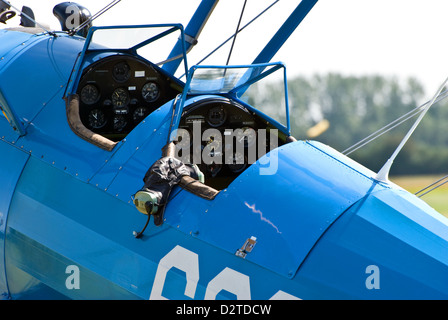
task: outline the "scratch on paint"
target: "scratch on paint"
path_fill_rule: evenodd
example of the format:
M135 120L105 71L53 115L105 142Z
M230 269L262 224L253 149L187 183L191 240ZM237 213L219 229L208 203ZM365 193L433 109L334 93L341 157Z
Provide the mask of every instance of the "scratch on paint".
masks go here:
M263 217L263 213L259 210L255 208L255 204L254 203L251 207L246 201L245 204L248 208L252 210L253 213L259 214L260 217L262 221L266 222L274 228L277 232L277 233L281 234L281 233L277 227L270 221L267 219Z

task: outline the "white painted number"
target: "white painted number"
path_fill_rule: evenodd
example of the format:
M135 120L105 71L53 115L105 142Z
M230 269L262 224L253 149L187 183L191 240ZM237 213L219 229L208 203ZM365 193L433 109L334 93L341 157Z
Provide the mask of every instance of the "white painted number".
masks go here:
M199 281L199 260L197 254L178 245L161 259L158 266L155 277L151 293L149 298L159 300L168 300L162 294L168 271L174 267L185 272L187 281L184 294L193 299L195 296L197 285ZM246 300L251 299L250 282L250 278L246 275L227 267L226 267L208 283L204 298L207 300L214 300L221 291L224 290L236 295L237 299L242 300ZM280 290L270 299L300 299Z

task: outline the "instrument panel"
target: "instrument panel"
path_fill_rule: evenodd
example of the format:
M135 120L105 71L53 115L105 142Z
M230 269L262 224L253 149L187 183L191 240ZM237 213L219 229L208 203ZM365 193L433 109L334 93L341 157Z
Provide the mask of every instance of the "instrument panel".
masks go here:
M285 143L285 138L270 124L258 115L236 102L225 98L210 98L192 104L183 111L179 126L176 149L177 157L184 162L197 164L200 170L204 173L206 184L218 190L225 188L252 163L271 150L272 146L279 146ZM274 138L276 143L271 143Z
M77 94L80 98L80 117L83 124L89 129L114 141L121 140L148 115L167 102L175 98L182 90L182 85L160 71L158 67L132 56L126 55L115 55L100 60L87 68L82 75Z

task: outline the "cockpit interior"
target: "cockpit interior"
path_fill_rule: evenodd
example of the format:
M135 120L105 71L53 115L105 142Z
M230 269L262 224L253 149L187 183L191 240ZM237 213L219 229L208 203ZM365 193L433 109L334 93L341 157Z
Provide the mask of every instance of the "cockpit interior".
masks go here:
M194 102L184 107L179 124L177 140L177 157L184 162L197 164L200 170L204 173L206 185L219 190L226 187L252 163L269 151L272 146L279 146L287 142L290 138L250 107L239 101L225 97L214 96ZM143 120L151 113L167 102L172 100L183 91L183 84L175 78L167 75L157 66L140 58L125 54L119 54L106 57L92 64L83 71L76 92L79 98L79 119L88 130L109 140L116 142L123 139ZM209 159L208 163L204 158Z
M80 119L86 128L113 141L122 140L138 124L148 115L167 102L175 98L182 90L182 86L172 78L166 76L155 66L145 61L129 55L114 55L100 60L87 68L83 73L79 84L77 93L80 101L79 110Z

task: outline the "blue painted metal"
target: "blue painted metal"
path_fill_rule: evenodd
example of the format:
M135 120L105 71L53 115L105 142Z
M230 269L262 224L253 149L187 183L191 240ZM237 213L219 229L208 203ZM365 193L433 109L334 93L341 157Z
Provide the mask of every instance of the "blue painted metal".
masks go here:
M66 119L65 101L63 99L64 88L70 76L72 66L66 61L74 61L77 56L77 50L81 50L83 45L81 41L62 35L56 38L46 35L41 35L29 45L25 51L15 56L15 61L1 69L0 88L8 98L8 102L11 107L24 123L28 134L13 140L6 135L4 139L19 146L23 150L34 154L54 166L73 175L87 182L94 174L110 158L111 154L92 145L76 136L70 128ZM31 69L36 76L30 76ZM74 142L68 145L67 141ZM92 163L91 159L98 160Z
M139 284L130 277L138 277L144 270L134 269L139 267L139 255L120 243L120 239L128 239L127 243L132 245L132 238L129 233L134 224L140 223L138 215L130 214L130 206L117 201L101 190L84 183L50 165L32 157L21 178L11 206L11 218L8 222L6 253L7 269L11 295L17 299L27 291L19 286L23 271L30 276L27 280L32 290L36 290L32 284L41 282L70 298L103 298L116 299L135 298L135 292L128 291L133 283ZM80 290L69 290L65 284L67 276L65 272L68 265L77 265L82 276ZM130 274L124 274L119 269L120 264L125 268L130 268ZM149 288L137 288L147 294ZM119 223L125 228L115 228ZM91 201L96 197L96 205Z
M17 123L22 123L23 128L20 131L30 130L29 126L32 121L45 107L48 103L60 93L68 78L67 71L71 70L65 61L77 55L72 50L80 43L72 42L67 46L67 37L59 37L55 38L47 35L28 35L27 41L25 41L19 46L14 45L14 36L17 36L18 40L23 41L22 32L11 32L12 36L7 33L1 34L2 44L4 39L6 45L12 48L5 56L8 59L0 63L0 91L2 94L2 99L11 111ZM7 141L16 142L23 132L7 137ZM28 58L31 52L33 55L33 59ZM32 69L34 74L29 74Z
M21 61L21 59L23 52L36 45L41 41L41 38L30 34L19 32L8 32L4 30L0 30L0 36L2 47L0 50L0 107L2 110L2 117L4 116L8 121L13 131L4 133L7 137L8 141L16 141L18 137L26 134L25 122L29 115L21 113L20 106L16 106L15 97L10 97L10 93L15 92L10 90L12 89L8 86L9 82L4 80L11 78L8 67L17 61ZM17 69L16 72L23 72L23 69Z
M420 234L407 248L422 250L415 242L423 244L443 271L443 253L436 248L445 246L447 222L435 213L427 217L428 207L402 190L394 190L375 181L371 172L361 167L348 165L345 157L324 145L313 142L296 142L279 149L279 172L274 176L259 176L260 163L253 166L211 202L182 191L167 207L167 220L163 227L149 229L146 241L138 241L131 236L131 231L143 223L141 216L136 214L134 206L113 195L116 190L126 193L135 190L145 169L142 159L152 149L150 143L138 149L126 165L137 170L122 170L106 192L92 186L88 187L77 179L33 157L22 176L11 206L12 215L8 225L8 240L7 249L8 273L12 282L21 275L21 270L32 276L28 282L43 282L72 298L147 298L151 291L158 261L177 244L201 255L199 260L208 265L201 269L200 283L195 292L195 298L203 298L209 281L226 266L237 270L251 279L252 299L265 299L271 297L279 290L303 298L316 298L397 297L397 279L391 288L382 288L382 293L366 290L364 267L377 261L376 256L384 250L374 244L381 234L386 234L387 246L394 247L390 234L404 233L408 242ZM73 264L79 266L85 284L80 291L70 291L65 288L65 267ZM379 199L387 206L395 207L394 212L397 217L412 210L411 224L408 230L402 229L402 221L391 221L387 210L378 218L378 203L369 199ZM257 248L244 260L234 257L234 253L249 236L256 236L258 240ZM170 275L165 285L174 281L170 290L164 290L164 298L184 299L183 291L177 283L184 276L175 273ZM356 217L368 212L368 219L377 219L376 233L370 234L363 230L363 220ZM413 297L442 297L420 283L418 288L423 295ZM112 296L96 291L94 287L109 288ZM404 259L391 250L390 256L396 258L397 264ZM365 239L371 247L360 246L360 239ZM13 297L21 296L13 284ZM69 211L66 205L66 199L72 200ZM16 254L18 246L24 252L21 256ZM391 275L383 278L396 277L396 271L392 270ZM348 287L341 282L348 282L357 288ZM351 242L340 241L341 234ZM386 266L380 265L382 271L389 272ZM297 175L293 180L290 175L292 171ZM42 258L47 262L44 267L40 262ZM258 185L268 186L264 188L254 188ZM347 223L353 231L347 232ZM431 248L431 242L439 243ZM341 283L333 285L335 279ZM45 179L45 189L41 183ZM103 267L113 265L112 269Z
M448 220L419 199L399 188L379 190L367 196L349 209L322 237L300 269L297 280L301 281L307 278L316 290L330 293L332 298L337 297L351 299L448 299L448 276L446 272L448 261L446 250L448 243ZM378 267L379 277L378 289L367 289L368 266Z
M0 59L0 68L2 68L18 53L25 48L24 45L25 44L32 41L37 39L37 37L33 35L28 33L18 32L12 32L7 30L1 29L0 32L0 36L2 40L2 45L0 49L0 57L3 59Z
M266 299L274 295L286 283L286 279L274 274L275 286L257 284L261 279L266 278L271 273L256 264L248 263L234 255L224 252L219 248L186 234L177 228L166 224L159 228L150 228L142 241L132 237L132 230L143 223L144 217L135 213L134 207L93 186L87 185L65 173L33 157L24 170L11 205L11 217L8 222L6 253L7 269L12 298L20 298L32 291L37 295L48 291L42 283L69 298L98 299L147 299L153 290L158 264L161 258L178 245L200 255L200 263L208 266L200 269L201 274L194 298L203 299L209 282L226 267L234 269L254 279L259 279L254 283L253 299ZM184 275L173 270L165 281L164 297L172 299L186 299L182 286L185 279ZM71 265L79 266L81 276L80 290L70 290L65 285L67 275L64 270ZM67 208L66 200L70 200L70 208ZM24 278L23 273L30 276ZM219 295L226 297L224 292Z
M20 136L25 135L26 133L25 129L22 122L12 108L11 108L1 92L0 90L0 110L3 114L3 115L9 123L12 129Z
M167 59L168 60L172 59L182 55L184 51L189 52L192 47L196 44L197 39L203 28L218 2L218 0L202 0L195 12L189 23L185 29L185 34L189 39L186 44L184 39L179 39L175 46L171 52ZM174 75L179 66L182 61L179 57L178 59L165 63L162 68L170 74Z
M2 187L2 192L0 192L0 295L4 296L8 296L9 292L6 279L4 254L5 242L5 233L11 199L14 193L17 182L29 156L30 155L0 140L0 184ZM5 127L0 125L0 129L6 129Z
M327 147L320 144L314 145L301 141L280 147L250 167L224 190L216 198L206 209L207 215L197 209L203 207L203 201L192 196L176 197L170 205L177 208L177 213L167 217L167 223L177 226L186 233L193 231L199 239L222 248L230 253L234 253L247 239L254 235L258 241L256 250L246 259L288 278L293 278L297 270L313 247L316 242L332 223L347 209L362 198L365 194L374 190L385 188L376 183L371 177L350 168L340 159L331 157L326 154ZM269 166L279 167L274 175L263 175L263 169L267 170ZM346 178L342 180L338 177L342 174ZM270 162L268 166L261 163Z
M162 149L166 143L172 111L172 102L168 102L150 115L131 132L122 143L122 145L110 159L101 168L90 180L89 183L109 192L126 202L130 202L132 196L136 191L135 187L140 188L143 182L142 178L146 172L148 164L153 163L162 157ZM122 180L122 175L126 175L126 180Z

